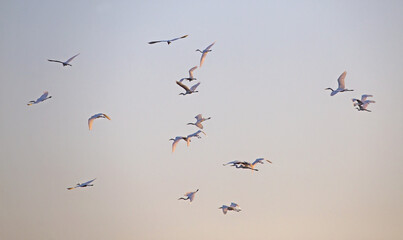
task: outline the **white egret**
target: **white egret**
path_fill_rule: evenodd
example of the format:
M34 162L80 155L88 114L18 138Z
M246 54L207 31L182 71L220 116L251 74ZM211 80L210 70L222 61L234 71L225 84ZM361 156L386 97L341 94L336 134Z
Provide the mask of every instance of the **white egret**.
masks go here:
M232 202L230 206L224 205L223 205L218 209L222 209L223 213L223 214L227 214L227 211L234 211L238 212L242 210L240 209L238 204Z
M192 137L196 137L200 139L201 138L200 133L203 133L205 135L207 134L203 131L199 130L198 131L194 133L187 136L188 140L189 139Z
M207 120L211 119L211 117L205 118L202 117L202 114L197 114L199 115L195 116L196 120L196 123L187 123L187 125L194 125L201 129L203 129L203 125L201 123Z
M51 96L48 97L48 91L46 91L35 101L30 101L27 105L29 106L35 104L37 104L53 97Z
M183 88L186 92L187 93L181 93L178 95L185 95L195 93L199 91L196 91L196 89L200 84L200 82L198 82L198 83L194 85L189 89L189 87L188 87L182 83L178 81L176 81L177 84Z
M73 65L69 64L72 60L80 54L79 52L78 54L77 54L74 56L70 58L66 61L65 62L57 60L55 60L47 59L49 60L47 61L60 63L64 66L71 66Z
M222 165L224 166L229 165L233 166L237 168L247 169L251 169L253 171L258 171L258 169L255 169L255 167L258 163L263 164L264 164L264 161L266 161L270 163L272 163L272 162L263 158L258 158L252 163L250 163L246 161L232 161Z
M171 142L171 140L173 141L172 148L172 154L175 150L177 145L180 140L185 140L187 142L187 146L189 146L189 142L191 141L190 138L181 136L177 136L177 137L169 139Z
M364 100L365 102L368 97L373 97L373 95L372 95L365 94L361 96L361 99L357 99L353 98L352 101L354 103L353 106L362 105L364 104Z
M359 111L364 111L371 112L371 110L367 110L368 105L371 103L375 103L375 101L371 100L366 100L362 103L364 104L359 104L357 108L355 108Z
M209 49L216 43L214 42L211 44L208 47L202 51L198 49L195 51L198 51L202 53L202 55L200 61L200 67L202 67L202 65L206 57L207 53L213 51Z
M349 91L353 91L355 90L346 89L345 87L345 83L346 71L344 71L340 76L338 79L338 88L335 90L334 90L331 88L327 88L324 90L330 90L332 91L330 95L333 96L338 93L341 92Z
M186 198L182 197L177 200L189 200L191 203L194 199L195 195L199 190L198 188L196 191L192 192L185 193L184 196L186 196Z
M197 70L197 66L194 67L189 70L189 77L187 78L183 78L178 81L181 82L184 80L188 80L189 82L197 79L195 77L194 79L193 72L196 68Z
M92 130L93 121L98 118L108 118L106 119L111 120L111 118L105 114L103 113L99 113L97 114L96 114L92 116L88 119L88 122L89 130Z
M168 40L161 40L148 42L148 44L153 44L162 42L166 42L168 45L172 43L171 42L181 39L185 38L189 35L184 35L184 36L176 38L175 38Z
M94 178L94 179L81 184L79 183L74 187L70 187L66 189L70 190L75 189L75 188L84 187L93 186L93 184L90 184L97 178Z

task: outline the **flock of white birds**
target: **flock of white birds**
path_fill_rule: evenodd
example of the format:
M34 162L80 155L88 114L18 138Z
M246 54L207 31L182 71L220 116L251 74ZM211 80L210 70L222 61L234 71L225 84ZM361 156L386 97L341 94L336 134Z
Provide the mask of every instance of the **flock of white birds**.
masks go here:
M177 136L174 138L168 139L173 142L172 144L172 153L174 153L180 141L184 140L189 148L189 146L192 138L201 139L200 133L205 135L207 134L201 129L204 129L203 122L211 119L211 117L205 118L200 113L195 117L196 121L195 123L187 123L187 125L193 125L200 129L199 130L186 136ZM186 80L189 82L197 80L192 73L199 67L195 66L189 70L189 77L182 78L175 83L186 91L178 95L187 95L197 93L196 89L201 84L199 82L190 87L182 83ZM259 171L255 167L259 164L264 164L265 162L272 163L272 162L264 158L258 158L251 163L246 161L233 161L223 164L223 166L227 166L227 165L242 169L249 169L253 171ZM360 99L352 98L353 106L359 111L363 111L372 112L366 108L371 103L376 103L372 100L366 100L373 95L363 94ZM344 71L338 79L338 88L334 90L331 88L327 88L324 90L331 90L331 97L341 92L354 91L354 90L345 88L345 83L346 71ZM232 202L229 206L223 204L220 208L225 215L229 211L239 212L242 210L237 203ZM111 120L109 116L103 113L96 113L88 119L88 124L89 130L92 130L93 124L95 119L104 118ZM200 49L195 50L202 53L199 66L201 68L205 60L208 53L212 51L211 49L215 43L214 42L201 51ZM48 99L52 98L46 90L37 100L28 101L28 106L40 103ZM69 190L93 186L93 182L97 179L95 178L84 183L78 183L76 186L67 188ZM188 37L188 35L184 35L184 36L167 40L150 41L149 44L164 43L170 44L175 41ZM179 198L178 200L188 200L192 203L199 188L196 191L184 193L184 197ZM79 55L79 53L65 61L63 61L48 59L49 62L53 62L60 63L64 66L71 66L71 61Z

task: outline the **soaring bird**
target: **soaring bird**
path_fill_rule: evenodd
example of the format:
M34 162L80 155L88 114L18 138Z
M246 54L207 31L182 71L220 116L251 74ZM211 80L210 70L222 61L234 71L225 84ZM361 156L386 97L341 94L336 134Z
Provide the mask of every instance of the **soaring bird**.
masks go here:
M197 70L197 66L194 67L189 70L189 77L187 78L183 78L178 81L181 82L184 80L188 80L189 82L197 79L195 77L194 79L193 72L196 68Z
M103 113L99 113L97 114L96 114L92 116L88 119L88 122L89 130L92 130L93 121L98 118L108 118L106 119L111 120L111 118L105 114Z
M30 101L27 105L29 106L35 104L37 104L53 97L51 96L48 97L48 91L46 91L35 101Z
M202 117L202 114L197 114L199 115L195 116L196 120L196 123L187 123L187 125L194 125L201 129L203 129L203 125L201 123L207 120L211 119L211 117L205 118Z
M66 61L65 62L57 60L55 60L47 59L49 60L47 61L60 63L64 66L72 66L72 65L68 63L70 62L76 57L81 53L79 53L74 56L70 58Z
M357 99L353 98L352 100L353 104L353 106L363 105L367 98L369 97L373 97L373 95L372 95L365 94L361 96L361 99Z
M84 187L93 186L93 184L90 184L97 178L94 178L94 179L81 184L79 182L76 186L67 188L69 190L76 189L74 188Z
M184 36L168 40L161 40L148 42L148 44L153 44L162 42L166 42L168 45L172 43L171 42L181 39L185 38L189 35L184 35Z
M177 145L180 140L185 140L187 142L187 146L189 146L190 141L191 141L189 137L177 136L177 137L169 139L171 141L173 141L172 148L172 154L175 150Z
M207 48L202 51L198 49L195 51L200 51L198 52L202 53L202 55L200 61L200 67L202 67L202 65L206 57L207 53L213 51L209 49L216 43L214 42L207 47Z
M196 89L200 84L200 82L198 82L198 83L194 85L189 89L189 87L178 81L176 81L177 84L183 88L186 92L187 93L181 93L178 95L185 95L195 93L199 91L196 91Z
M367 109L367 108L370 103L375 103L375 101L371 100L365 100L362 104L358 104L358 107L356 109L359 111L365 111L370 112L372 111Z
M186 196L186 198L182 197L177 200L190 200L191 203L194 199L195 195L199 190L198 188L196 191L192 192L185 193L184 196Z
M272 163L272 162L263 158L258 158L252 163L250 163L246 161L232 161L222 165L224 166L228 165L235 166L237 168L247 169L251 169L253 171L258 171L258 169L255 169L255 167L258 163L263 164L264 164L264 161L266 161L270 163Z
M344 71L340 76L338 79L338 88L335 90L334 90L331 88L327 88L324 90L330 90L332 91L330 95L333 96L338 93L341 92L349 91L353 91L355 90L346 89L345 87L345 83L346 71Z
M238 204L232 202L230 206L224 205L223 205L218 209L222 209L223 213L223 214L227 214L227 211L234 211L238 212L242 210L240 209Z

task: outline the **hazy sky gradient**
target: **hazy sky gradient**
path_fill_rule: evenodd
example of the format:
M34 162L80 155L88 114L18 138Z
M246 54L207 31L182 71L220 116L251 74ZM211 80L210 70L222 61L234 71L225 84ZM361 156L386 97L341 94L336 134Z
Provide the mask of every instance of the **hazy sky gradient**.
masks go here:
M310 240L314 239L395 240L403 239L403 111L402 80L403 1L238 1L0 1L0 117L0 238L9 240L132 239L168 240L203 239ZM200 82L199 93L187 96L178 96L182 90L174 82L188 75L188 69L199 63L200 54L194 49L206 47L216 41L202 68L193 71ZM193 140L189 149L182 141L172 155L170 138L195 132L197 128L185 125L199 113L213 118L204 124L207 137ZM223 163L235 160L253 161L257 157L269 158L274 164L259 165L259 172L223 167ZM351 98L373 93L376 103L369 106L373 113L359 112L353 108ZM338 75L347 70L346 86L356 90L331 96L326 87L336 88ZM217 207L236 201L244 211L225 215ZM108 114L113 120L96 120L90 133L87 124L88 117L100 112ZM70 191L65 188L96 177L95 187ZM148 41L178 37L185 34L190 37L170 44L147 45ZM39 97L46 89L54 98L28 108L26 103ZM77 53L81 53L72 63L72 67L63 67L46 59L66 60ZM199 189L193 204L177 200L182 194Z

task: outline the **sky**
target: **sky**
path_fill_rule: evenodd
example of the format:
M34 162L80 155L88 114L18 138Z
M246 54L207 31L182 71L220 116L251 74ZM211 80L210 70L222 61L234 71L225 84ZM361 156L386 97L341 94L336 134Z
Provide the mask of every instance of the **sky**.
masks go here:
M93 1L42 1L2 0L0 6L0 239L14 240L121 239L174 240L191 239L313 240L317 239L392 240L403 239L403 110L402 81L403 1L300 1ZM189 69L200 62L200 54L196 49L203 49L216 40L201 69L195 69L194 75L201 83L196 94L179 96L183 90L174 82L187 76ZM169 139L198 131L195 126L187 125L199 113L212 118L204 123L206 136L192 141L189 147L182 141L172 154ZM274 164L258 165L258 173L221 165L233 160L252 161L260 157L270 159ZM372 112L358 112L352 105L351 98L358 98L363 94L372 94L376 103L368 106ZM340 93L332 97L326 87L337 88L337 78L346 70L346 87L355 91ZM88 131L87 118L99 112L108 114L112 120L95 120L92 131ZM243 211L223 215L219 206L237 202ZM149 45L149 41L178 37L186 34L190 35L169 45L164 43ZM45 90L53 97L40 104L26 106L28 101L37 99ZM94 186L70 191L65 188L94 178ZM200 189L192 203L176 200L185 193ZM78 53L70 68L46 60L65 60Z

